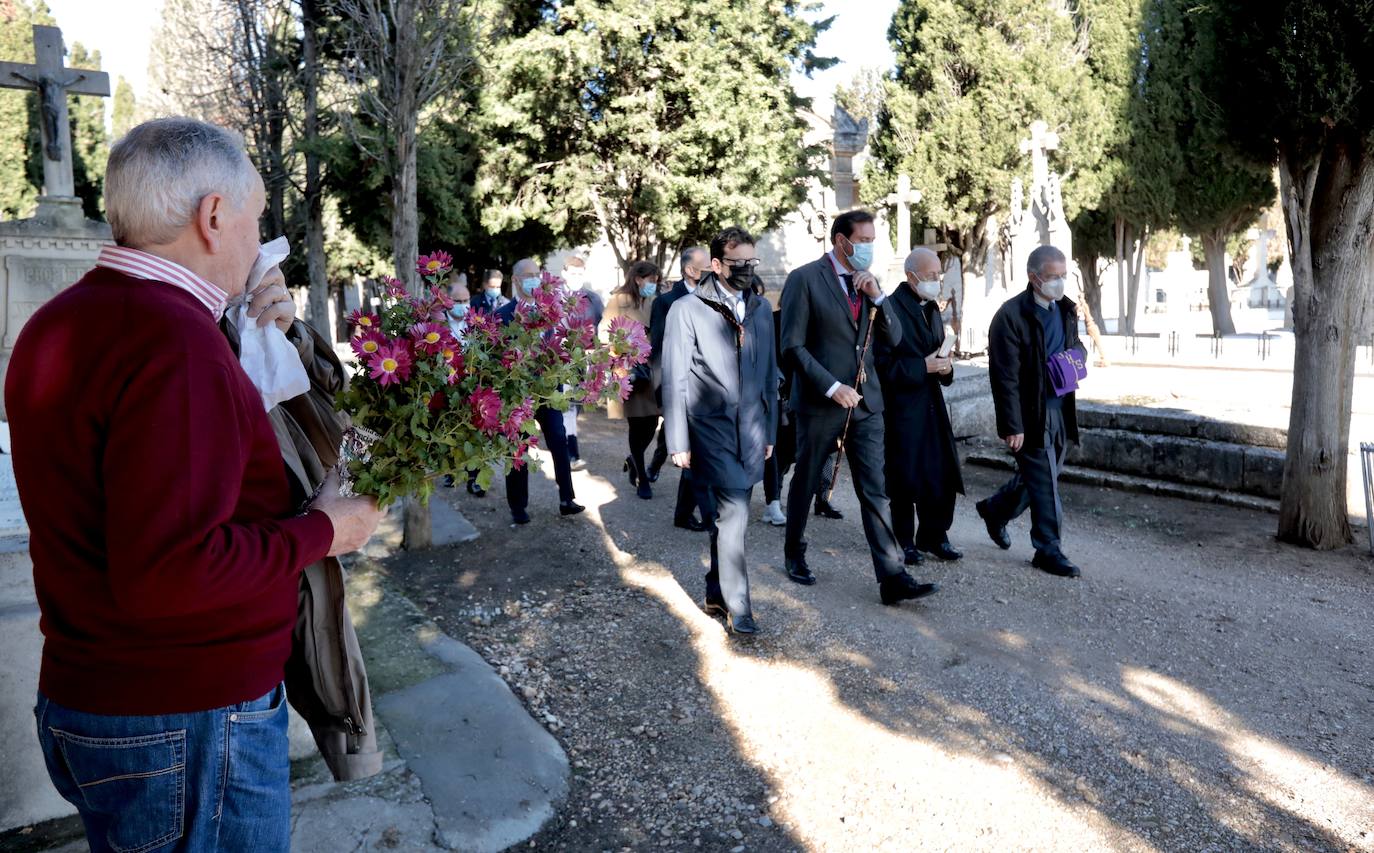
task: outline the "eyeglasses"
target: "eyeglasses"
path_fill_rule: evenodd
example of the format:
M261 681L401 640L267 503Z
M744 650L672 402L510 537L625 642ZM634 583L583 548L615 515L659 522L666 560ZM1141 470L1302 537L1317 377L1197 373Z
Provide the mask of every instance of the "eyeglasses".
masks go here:
M757 258L744 260L724 258L723 263L734 269L746 269L752 272L759 266L760 262Z

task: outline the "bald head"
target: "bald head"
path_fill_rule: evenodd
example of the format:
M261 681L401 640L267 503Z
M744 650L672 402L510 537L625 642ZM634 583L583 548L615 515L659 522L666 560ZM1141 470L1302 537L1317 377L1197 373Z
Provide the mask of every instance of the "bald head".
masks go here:
M914 274L919 278L939 277L942 265L938 255L935 251L925 247L917 247L906 257L904 264L904 271Z

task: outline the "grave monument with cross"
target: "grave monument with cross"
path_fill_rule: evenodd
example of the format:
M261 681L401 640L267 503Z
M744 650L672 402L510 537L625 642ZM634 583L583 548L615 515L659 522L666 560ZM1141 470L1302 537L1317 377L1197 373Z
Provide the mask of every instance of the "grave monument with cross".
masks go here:
M15 340L27 319L43 304L90 269L102 246L110 242L110 226L84 218L81 201L74 195L73 156L66 100L68 95L109 96L109 77L103 72L65 67L62 33L57 27L33 26L34 64L0 60L0 89L37 91L42 139L43 190L32 218L0 222L0 383L3 379ZM6 416L0 402L0 420ZM18 97L7 93L0 92L0 97Z

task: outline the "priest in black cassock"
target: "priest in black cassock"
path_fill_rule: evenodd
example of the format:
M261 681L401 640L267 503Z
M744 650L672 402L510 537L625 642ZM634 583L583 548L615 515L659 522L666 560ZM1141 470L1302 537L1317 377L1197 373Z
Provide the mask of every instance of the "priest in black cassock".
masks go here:
M876 345L875 361L885 402L885 468L894 532L909 566L923 562L922 551L942 560L958 560L962 555L948 540L957 494L964 493L958 455L942 388L953 382L953 364L945 343L946 336L939 308L941 263L936 252L918 247L905 260L906 283L891 296L901 328L900 342L893 345L880 338Z

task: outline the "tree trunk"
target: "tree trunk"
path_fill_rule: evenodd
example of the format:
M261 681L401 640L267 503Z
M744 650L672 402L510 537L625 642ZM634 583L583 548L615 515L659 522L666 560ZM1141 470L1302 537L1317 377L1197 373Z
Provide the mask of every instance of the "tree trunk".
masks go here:
M1350 138L1328 137L1316 158L1301 158L1295 150L1281 149L1279 161L1281 196L1289 238L1294 285L1294 329L1296 341L1292 399L1278 533L1280 540L1317 549L1336 549L1352 540L1347 504L1347 464L1356 348L1365 325L1374 268L1374 245L1368 237L1374 227L1374 155L1353 133Z
M1127 268L1127 300L1125 334L1131 335L1135 334L1135 325L1138 308L1140 285L1148 236L1148 227L1142 227L1139 236L1134 235L1131 226L1127 225L1125 229L1125 241Z
M1126 224L1123 217L1118 216L1114 221L1115 243L1115 258L1117 277L1118 305L1117 326L1117 334L1126 335L1130 333L1127 327L1127 304L1125 279L1126 275L1125 254L1126 232Z
M1209 277L1208 284L1208 298L1214 334L1223 335L1235 335L1235 327L1231 314L1231 307L1229 301L1229 284L1225 259L1227 234L1224 230L1217 229L1203 234L1204 254L1206 259Z
M414 496L403 498L403 547L407 550L423 550L432 547L433 540L432 531L432 516L429 506L421 504Z
M421 281L416 270L416 260L419 254L418 237L416 130L416 117L413 111L407 117L401 116L401 127L396 128L394 151L395 157L392 198L392 234L395 257L396 276L412 294L419 294Z
M305 173L304 203L306 208L305 225L305 248L308 279L307 322L333 343L336 338L328 314L328 283L324 250L323 193L320 156L313 145L319 136L318 115L318 73L317 68L319 12L316 0L300 0L303 32L303 77L302 84L304 101Z
M1098 263L1099 259L1097 255L1085 254L1074 258L1077 263L1082 283L1082 298L1096 326L1100 329L1104 324L1104 319L1102 311L1102 285Z

